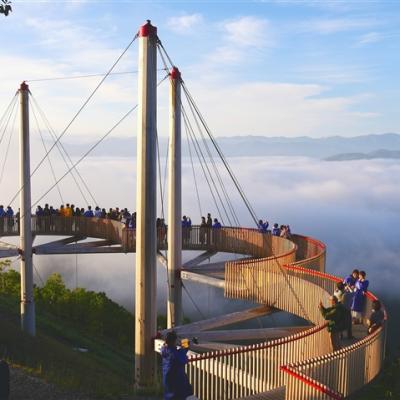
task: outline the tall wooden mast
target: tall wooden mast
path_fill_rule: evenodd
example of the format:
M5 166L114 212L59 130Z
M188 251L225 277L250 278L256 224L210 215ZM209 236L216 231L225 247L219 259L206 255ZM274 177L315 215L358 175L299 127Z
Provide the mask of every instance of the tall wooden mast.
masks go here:
M155 355L153 341L156 334L156 319L157 315L156 304L156 258L157 246L156 223L156 180L157 176L156 159L156 138L157 58L157 29L148 22L139 29L138 95L137 170L137 189L136 260L135 343L135 381L138 386L148 386L153 384L155 379Z

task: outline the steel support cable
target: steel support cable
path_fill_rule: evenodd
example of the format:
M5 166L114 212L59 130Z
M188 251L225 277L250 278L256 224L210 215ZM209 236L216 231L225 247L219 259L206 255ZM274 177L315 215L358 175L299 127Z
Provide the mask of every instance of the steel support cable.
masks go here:
M167 148L165 164L164 169L164 177L163 181L164 195L165 193L166 189L167 175L168 169L169 151L169 137L167 143ZM160 173L161 175L161 170Z
M236 178L236 176L234 180L233 178L234 176L232 171L227 166L229 167L226 160L222 157L218 148L217 151L229 173L239 193L244 201L247 208L255 221L257 226L258 220L255 213L241 188L239 183ZM172 68L174 64L172 60L168 54L161 41L158 38L158 46L160 50L160 54L164 62L165 67L166 65L165 59L162 53L163 51L166 58L167 58ZM208 128L205 122L198 110L197 105L193 104L195 108L199 115L200 119L205 127L209 137L211 133ZM187 90L184 84L183 80L181 80L182 88L183 86L184 91L189 98L194 104L194 102ZM212 141L215 147L215 141L212 137Z
M190 159L192 170L195 187L198 204L200 215L200 220L202 215L201 203L198 188L196 175L194 166L193 161L192 152L191 148L189 135L188 133L188 129L186 123L185 124L185 130L187 143Z
M106 75L103 73L98 73L96 74L90 74L73 76L65 77L42 78L38 79L33 79L24 81L30 83L33 82L56 81L61 80L69 80L85 78L100 77L102 77ZM135 74L139 71L124 71L122 72L115 72L107 74L110 76L115 75Z
M188 99L189 99L197 113L201 122L205 129L218 154L223 162L228 172L238 191L244 202L257 227L258 225L258 219L256 214L239 182L233 172L214 137L211 132L194 100L183 81L182 83L182 87Z
M172 60L166 51L160 39L158 37L158 45L163 52L164 52L165 56L168 60L170 64L170 67L173 67L175 65L172 61ZM160 53L161 55L161 51L160 49ZM166 63L165 64L166 66Z
M79 160L74 163L74 165L69 168L57 181L57 182L48 189L33 205L32 203L31 209L37 204L59 183L69 174L70 174L73 168L74 168L82 162L95 148L125 120L139 105L136 105L128 111L112 128L108 131L93 145L84 153L84 155L79 158Z
M86 182L79 171L78 168L74 168L71 175L85 203L89 205L89 203L75 175L76 174L81 181L89 196L92 200L94 204L98 204ZM31 95L32 100L37 108L40 115L47 128L50 135L55 144L57 135L51 125L43 110L40 107L38 103L33 95ZM67 168L74 164L68 152L65 147L60 140L56 145L57 149L63 160ZM70 166L68 163L69 160ZM66 160L65 155L67 158Z
M115 123L113 127L108 130L102 137L85 152L83 156L81 156L56 182L58 183L62 180L78 165L102 142L135 110L139 106L137 104L129 110L119 121ZM56 185L52 185L31 207L32 208L42 200ZM157 88L168 76L167 74L157 85Z
M194 132L186 113L182 106L182 113L186 127L187 131L188 132L194 148L198 159L209 189L218 213L221 219L221 221L225 226L224 216L220 209L219 204L215 195L214 194L213 185L217 196L219 193L217 189L211 173L207 164L204 156L195 136ZM231 224L231 223L219 195L218 198L221 203L224 210L225 214L228 218L228 223Z
M52 81L65 80L69 80L87 78L98 77L102 77L106 75L105 73L99 73L95 74L91 74L81 75L71 76L57 77L47 78L33 79L27 80L24 82L37 82ZM134 71L128 71L114 72L107 74L110 76L118 75L135 74L139 72L136 70ZM164 69L158 69L158 71L164 71Z
M100 81L92 92L75 114L71 120L63 130L57 138L55 143L51 146L47 153L36 166L31 174L31 178L33 176L43 163L48 154L53 150L56 145L65 134L76 119L90 101L106 79L128 50L133 43L137 39L138 35L137 33L114 63L112 65L105 75ZM21 191L22 186L9 203L10 204L12 203Z
M239 219L238 219L232 204L228 195L226 189L214 160L206 142L202 133L200 127L197 120L195 119L197 126L202 137L209 157L214 169L222 191L224 195L229 208L233 219L237 225L240 225ZM173 64L174 65L172 61L164 47L159 38L157 47L165 68L168 69L167 62L165 61L165 56L173 68ZM194 116L193 110L191 109L193 116ZM229 221L228 214L225 212L227 215ZM222 200L221 202L222 206L223 204ZM165 55L164 58L163 51ZM191 106L189 102L190 109ZM223 206L224 210L226 208ZM229 222L231 225L233 223ZM182 100L181 103L182 106ZM181 82L182 84L182 79Z
M305 317L309 320L308 315L303 306L300 300L294 290L287 276L286 272L281 265L278 260L273 251L271 245L270 247L267 242L267 245L270 249L272 255L278 267L283 275L285 280L298 303ZM255 278L253 273L251 273L255 287L259 290L256 279ZM249 208L248 207L249 212L253 215L253 219L255 218L255 222L258 222L257 218L252 214ZM221 157L222 153L218 146L218 151L221 155L220 154L221 160L225 158ZM232 177L232 180L234 176L232 171L231 179ZM238 185L237 188L240 194L241 189L241 187L239 191ZM208 129L208 126L207 128L204 121L205 128ZM244 192L242 197L244 201L243 195L245 197ZM275 304L277 300L273 303ZM211 135L210 138L212 137ZM236 176L235 179L236 181ZM246 200L245 203L246 205Z
M231 169L220 148L213 136L197 106L185 85L183 81L181 81L183 90L192 103L203 125L215 148L220 157L224 164L229 174L245 204L249 212L253 219L256 226L258 226L258 218L256 214L236 177ZM308 314L304 308L301 302L293 288L287 276L287 274L272 250L272 246L269 246L275 262L282 273L290 289L303 312L304 316L309 320ZM159 42L160 46L164 52L171 65L174 65L171 59L160 41Z
M218 170L207 146L205 142L206 150L212 163L216 175L219 182L226 201L233 217L233 220L240 225L240 224L234 211L222 180ZM166 69L168 69L167 63L165 57L167 58L172 67L174 65L171 59L162 44L158 37L158 48L160 56ZM216 185L214 181L210 172L209 172L219 199L223 208L230 225L233 225L227 212ZM219 210L220 218L223 223L222 215ZM196 122L199 130L201 133L200 127L197 121ZM193 127L192 129L193 134L195 138ZM204 155L203 157L205 163L206 163ZM181 106L183 109L182 102L181 102ZM163 51L165 55L164 58Z
M162 182L161 165L160 153L159 142L158 133L156 128L156 139L157 159L159 180L161 207L161 212L163 220L165 218L164 207L164 194Z
M163 54L162 53L162 52L159 45L161 43L158 39L157 51L158 49L159 54L164 66L164 67L163 71L164 70L167 72L169 72L169 68L168 67L165 59Z
M0 140L0 145L3 140L7 130L8 124L10 123L11 115L13 114L15 106L18 102L17 99L18 99L16 95L8 106L5 113L3 115L1 119L1 124L5 123L3 128Z
M194 107L201 121L213 144L225 165L241 196L254 220L254 221L257 226L258 219L252 207L232 170L231 169L220 148L214 138L198 108L183 82L182 83L183 89L187 96L190 100ZM300 308L304 316L307 320L311 320L310 319L302 303L290 282L287 274L274 253L271 246L267 243L267 247L269 247L274 260L282 274L291 292L295 298L298 303ZM275 304L277 300L273 303Z
M4 128L4 130L2 127L3 123L8 123L9 119L10 117L8 113L12 114L12 110L14 109L15 105L17 102L17 92L10 102L3 114L0 120L0 131L3 130L3 132L1 135L0 140L0 146L5 134L6 129L6 125ZM12 109L11 111L10 113L10 109ZM7 117L8 115L8 119Z
M7 145L6 150L5 157L3 163L1 172L0 177L0 183L2 182L4 174L5 168L9 153L11 142L13 132L15 128L16 117L18 113L18 104L16 108L15 107L15 112L13 118L10 131ZM8 120L7 125L8 127L8 124L9 120ZM11 118L11 113L10 116Z
M186 119L188 123L193 139L196 147L197 144L197 149L198 149L207 171L209 175L209 177L213 185L215 192L224 212L227 220L230 226L232 226L232 222L230 218L229 214L226 209L219 190L205 157L202 149L196 137L196 135L185 111L184 107L182 107L183 114L186 116ZM223 219L223 217L219 209L218 208L218 212L224 225L226 225ZM212 193L212 190L210 186L210 190Z
M188 100L189 107L191 111L205 148L207 153L215 172L215 174L219 183L226 202L231 213L235 226L241 226L237 216L232 203L227 193L226 188L224 184L218 168L207 143L205 136L204 136L198 120L195 113L192 105L190 101Z
M43 135L41 130L39 124L34 107L31 107L34 117L36 124L37 129L40 135L41 140L45 153L47 153L47 147L45 143ZM49 154L48 159L49 165L53 178L56 183L57 179L56 176ZM59 186L57 183L57 190L59 194L62 205L64 202L62 194Z
M183 283L183 280L182 282L182 286L186 293L189 298L197 311L200 315L202 319L206 319L206 316L204 315L199 307L190 294L190 293L186 287Z
M43 286L44 286L44 282L38 270L38 269L32 261L32 263L33 267L42 285Z
M198 203L200 214L200 219L202 215L201 203L197 183L192 156L188 134L189 129L188 128L188 124L186 120L184 122L185 124L186 134L188 142L189 151L194 179L196 192ZM163 47L161 42L158 37L158 44L157 48L165 69L166 71L170 71L169 70L165 57L163 54L163 50L171 65L170 67L173 67L171 60ZM220 211L207 177L204 169L202 165L201 165L206 179L214 200L217 209L222 219L222 215ZM184 112L182 102L180 101L181 110L183 115ZM196 152L198 156L200 163L201 163L200 157L196 147L195 148Z
M213 199L215 205L218 213L221 217L221 221L225 224L223 215L220 210L217 199L216 198L209 179L210 172L207 165L204 160L205 167L204 166L201 158L205 159L201 152L201 148L198 149L195 137L193 137L193 132L190 123L187 118L186 113L182 105L182 114L186 128L187 133L188 132L197 156L206 181ZM209 171L207 175L206 169ZM212 181L212 176L210 176L210 177Z

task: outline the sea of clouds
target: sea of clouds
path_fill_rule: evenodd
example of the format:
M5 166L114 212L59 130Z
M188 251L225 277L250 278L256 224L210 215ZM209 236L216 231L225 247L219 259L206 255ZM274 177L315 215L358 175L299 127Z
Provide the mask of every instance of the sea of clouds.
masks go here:
M259 217L274 222L290 224L293 232L304 234L320 239L327 245L327 272L343 277L355 267L366 270L371 290L384 300L390 313L394 316L400 309L400 297L398 289L398 279L400 248L400 162L393 160L368 160L345 162L330 162L303 157L241 157L228 160ZM53 272L61 272L68 286L73 287L77 284L88 289L105 291L114 300L133 310L134 298L134 254L111 254L104 255L54 256L37 256L34 261L37 272L35 278L38 284ZM135 209L136 167L134 159L113 159L94 157L85 161L81 170L100 205L105 207L126 206L131 210ZM225 300L220 290L188 283L186 287L204 316L215 315L219 313L249 307L246 303ZM183 159L183 212L191 217L194 224L199 222L200 216L190 159ZM217 210L199 164L195 163L194 167L201 201L201 214L211 212L213 216L226 220ZM221 172L228 193L243 226L254 226L251 218L225 173ZM86 207L71 179L61 185L65 201ZM158 279L159 313L165 313L166 286L166 273L160 265ZM44 171L34 179L32 201L51 184L50 174ZM193 319L200 318L199 312L184 292L184 311ZM46 201L53 204L61 203L55 190L46 197ZM184 260L196 256L185 251ZM56 165L57 172L62 170L62 165ZM166 161L161 159L162 172ZM391 329L399 329L395 322ZM44 242L45 238L38 238L38 242Z

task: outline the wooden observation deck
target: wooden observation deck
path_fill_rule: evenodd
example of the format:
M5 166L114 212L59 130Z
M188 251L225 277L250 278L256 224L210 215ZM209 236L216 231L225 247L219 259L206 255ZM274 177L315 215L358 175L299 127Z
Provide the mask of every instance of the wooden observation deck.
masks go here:
M367 384L378 375L383 365L385 348L385 325L369 336L364 324L355 329L356 341L343 341L341 350L333 352L325 322L318 309L318 303L332 294L340 278L325 273L326 246L318 240L296 234L289 240L261 233L254 229L230 227L214 230L205 230L196 226L182 232L182 250L203 251L198 256L184 265L181 271L182 278L223 288L226 297L251 301L258 304L254 308L175 328L180 337L198 336L201 343L191 351L187 371L197 397L206 400L239 399L284 399L288 400L319 399L343 399ZM32 217L32 235L56 236L63 237L52 242L32 247L34 254L110 253L135 252L136 242L135 230L128 229L120 222L107 219L76 217ZM308 326L285 328L268 328L257 330L214 330L224 326L271 313L278 309L301 317L308 322ZM16 219L2 218L0 222L0 236L15 236L19 234L19 225ZM201 263L218 252L242 254L246 257L237 261L203 264ZM219 340L225 342L228 336L232 340L269 338L257 344L246 346L231 345L211 342ZM167 235L165 230L158 230L157 237L160 260L166 260L161 251L167 249ZM12 257L20 254L19 248L8 245L0 248L0 257ZM370 314L373 300L377 298L371 293L366 294L365 316Z

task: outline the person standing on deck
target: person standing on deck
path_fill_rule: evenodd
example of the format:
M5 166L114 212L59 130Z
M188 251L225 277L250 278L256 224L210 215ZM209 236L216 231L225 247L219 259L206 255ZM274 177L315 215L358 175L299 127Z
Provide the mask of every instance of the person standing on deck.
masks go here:
M205 217L201 217L201 222L199 230L199 239L201 244L203 245L205 242L206 236L206 232L208 228L207 225Z
M188 360L187 356L188 348L183 348L178 349L176 345L177 339L177 334L173 331L167 333L165 345L161 348L162 368L162 381L164 389L164 400L183 400L192 395L193 393L193 389L185 372L184 367Z
M380 327L384 324L385 314L382 308L381 304L379 300L374 300L372 304L372 311L368 321L368 333L370 334L374 332Z
M345 316L345 320L344 324L345 326L344 330L347 330L347 339L354 339L352 332L352 326L351 307L353 296L351 292L347 291L343 282L337 282L337 287L334 292L334 296L338 299L338 302L342 304L346 310ZM341 333L340 335L342 340L343 333Z
M90 205L89 205L87 210L84 212L83 216L86 217L90 218L94 217L94 214Z
M319 307L320 311L324 319L328 321L328 326L327 328L329 333L333 351L339 350L341 348L340 339L340 334L345 327L345 317L346 311L344 307L338 300L335 296L331 296L330 299L331 303L331 307L325 308L320 300Z
M275 223L272 231L272 235L275 236L280 236L280 234L281 232L277 223Z
M13 230L12 229L14 225L14 212L11 206L7 206L6 216L7 218L7 223L9 230Z
M354 291L354 295L351 309L352 313L353 322L356 324L362 324L362 316L365 304L365 293L367 292L369 281L365 279L366 275L366 271L360 271L358 279L355 284Z
M354 269L350 275L345 278L343 282L345 285L347 290L352 291L354 290L355 284L358 279L359 275L359 271L358 269Z

